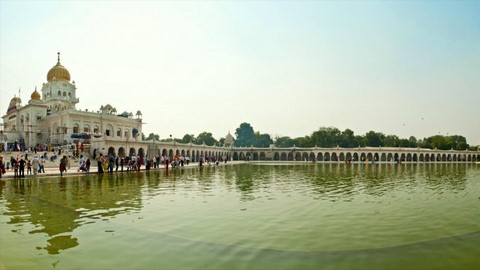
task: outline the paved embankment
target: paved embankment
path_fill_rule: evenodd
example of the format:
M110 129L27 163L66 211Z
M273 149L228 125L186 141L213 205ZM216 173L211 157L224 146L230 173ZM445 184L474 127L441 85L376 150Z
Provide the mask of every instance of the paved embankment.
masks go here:
M48 160L45 165L45 173L38 173L37 175L31 174L27 174L27 168L25 168L25 178L36 178L45 177L60 176L59 163L59 159L53 162ZM78 160L70 160L70 168L67 167L67 172L62 173L64 176L83 175L87 174L84 172L78 172ZM14 179L14 170L10 169L6 171L6 174L2 174L0 180ZM97 162L93 161L90 170L90 174L98 174ZM245 163L242 161L236 161L232 162L230 161L227 163L219 163L218 167L219 166L232 165L232 164ZM13 152L11 155L7 154L3 154L4 162L10 160L10 156L16 157L17 153ZM160 167L156 168L151 167L150 171L159 170L164 170L166 169L164 165L160 165ZM188 164L187 166L185 163L184 167L197 167L199 166L198 162ZM121 167L119 166L117 172L114 167L113 173L121 173ZM140 171L145 171L146 167L142 165ZM124 166L123 172L126 172L126 166ZM216 166L212 162L210 166ZM173 168L169 167L170 171Z

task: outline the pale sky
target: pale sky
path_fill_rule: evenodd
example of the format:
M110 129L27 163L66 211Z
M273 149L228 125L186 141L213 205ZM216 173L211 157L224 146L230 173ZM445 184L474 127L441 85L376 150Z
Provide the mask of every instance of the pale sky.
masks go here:
M49 69L56 64L57 52L61 52L61 61L77 84L78 109L98 110L101 105L110 104L120 112L142 110L145 134L158 133L163 140L171 134L177 138L206 131L218 139L235 130L242 122L248 122L257 131L275 136L297 137L309 135L320 127L351 128L358 136L372 130L407 138L412 135L419 139L437 134L466 136L469 145L480 145L480 1L364 1L333 2L327 1L180 1L0 1L0 114L5 115L10 100L21 88L21 97L25 105L36 86L40 90Z

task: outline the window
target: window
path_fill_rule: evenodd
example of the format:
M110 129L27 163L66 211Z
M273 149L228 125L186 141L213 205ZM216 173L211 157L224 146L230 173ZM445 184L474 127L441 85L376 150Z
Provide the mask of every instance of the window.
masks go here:
M110 130L107 129L105 132L106 136L110 136Z
M97 125L94 129L94 133L98 133L99 131L99 129Z
M121 129L118 129L117 132L117 137L121 137Z
M79 134L79 128L78 124L75 124L74 128L73 126L73 133L77 134L78 132Z
M90 130L89 126L84 126L84 129L83 129L85 133L91 132L90 131Z

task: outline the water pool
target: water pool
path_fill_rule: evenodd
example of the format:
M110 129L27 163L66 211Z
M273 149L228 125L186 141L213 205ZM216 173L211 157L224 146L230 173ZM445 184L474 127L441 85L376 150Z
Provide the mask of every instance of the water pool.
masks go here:
M250 163L215 167L181 169L175 172L155 171L125 174L79 176L58 178L27 179L22 182L11 180L0 182L0 269L454 269L480 269L480 166L460 164L400 165L365 165L285 163Z

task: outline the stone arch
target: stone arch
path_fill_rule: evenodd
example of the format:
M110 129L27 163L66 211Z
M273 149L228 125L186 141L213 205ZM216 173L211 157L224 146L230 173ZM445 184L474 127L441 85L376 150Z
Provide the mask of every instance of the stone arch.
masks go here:
M386 162L387 160L387 156L384 152L383 154L382 152L380 160L382 162Z
M296 152L295 155L295 161L300 161L301 159L301 153L300 152Z
M280 154L280 160L285 161L287 161L288 160L287 153L283 152Z
M273 159L276 161L280 160L280 157L278 152L275 152L274 155Z
M352 161L359 161L359 157L358 153L354 152Z
M379 155L378 153L374 153L373 158L374 161L377 162L380 160Z
M412 156L411 153L408 153L406 157L406 161L409 162L413 161L412 160Z
M424 156L422 152L419 156L419 159L417 159L421 162L422 162L426 161L424 160Z
M301 161L308 161L308 154L305 152L302 153Z
M288 152L287 160L289 161L293 161L294 159L293 153L291 151L289 154Z
M315 153L311 152L309 156L309 161L315 162L313 161L317 160L315 158Z
M366 161L367 156L366 155L366 154L362 152L360 156L360 161L363 161L361 162Z
M79 127L80 127L78 123L75 123L73 126L73 133L76 134L81 133L79 131Z
M339 155L339 161L344 162L345 160L345 155L342 151Z
M259 156L259 160L265 161L266 160L266 156L265 152L261 152Z
M135 156L136 154L135 148L131 147L133 148L130 148L129 152L129 156Z
M366 159L367 157L366 161L370 162L373 161L373 157L372 153L367 153Z
M441 161L445 162L446 160L447 162L447 158L446 154L443 154L441 157Z
M256 153L253 153L252 161L253 160L259 160L259 156L258 153L254 152Z
M329 161L331 160L330 155L329 151L328 153L327 151L324 155L324 161L328 162Z
M118 149L118 156L121 157L125 157L125 148L121 147Z
M319 152L317 155L317 161L324 161L324 158L322 152Z
M239 156L237 152L234 152L233 155L233 159L235 160L239 160Z
M109 147L108 150L108 155L111 155L116 156L114 147Z

